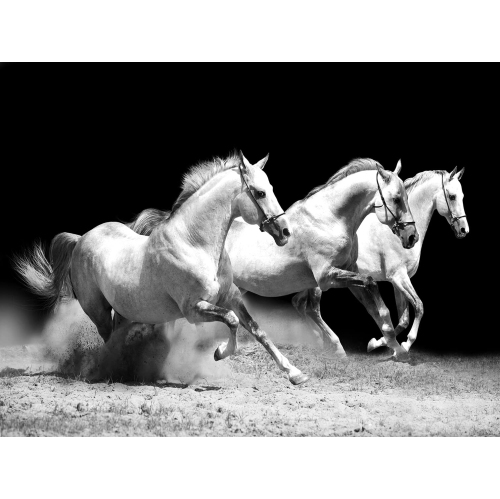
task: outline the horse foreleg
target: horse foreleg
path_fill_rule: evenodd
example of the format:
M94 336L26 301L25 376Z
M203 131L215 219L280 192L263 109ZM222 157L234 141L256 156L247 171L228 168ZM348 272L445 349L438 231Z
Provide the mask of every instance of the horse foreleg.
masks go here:
M390 316L390 313L381 296L377 285L374 281L373 285L365 289L356 287L350 288L351 292L363 303L370 314L376 322L382 333L387 346L393 350L395 359L399 361L408 361L408 356L407 351L401 347L397 340ZM376 348L383 344L373 346Z
M239 323L238 319L234 312L225 308L215 305L203 300L201 300L187 313L185 315L189 322L193 323L200 322L221 322L227 325L230 331L229 341L225 344L219 346L214 353L214 359L217 361L225 358L235 352L236 348L236 333Z
M408 333L407 341L402 343L402 347L408 352L417 337L419 328L424 312L423 304L416 292L406 271L398 273L392 280L394 286L397 287L399 292L404 295L405 299L411 303L415 312L415 318L409 334Z
M268 352L282 371L286 372L291 383L295 385L303 383L309 379L309 377L291 364L286 357L282 354L268 337L264 331L260 329L257 323L252 318L246 308L240 292L237 287L233 284L230 293L230 300L232 308L244 326Z
M395 330L396 337L405 330L409 323L409 311L408 302L403 294L399 290L398 288L394 286L394 290L396 303L398 312L399 323ZM383 346L387 346L387 342L386 338L382 336L381 338L377 340L373 338L368 342L367 351L369 352L375 349ZM360 301L364 304L364 298Z

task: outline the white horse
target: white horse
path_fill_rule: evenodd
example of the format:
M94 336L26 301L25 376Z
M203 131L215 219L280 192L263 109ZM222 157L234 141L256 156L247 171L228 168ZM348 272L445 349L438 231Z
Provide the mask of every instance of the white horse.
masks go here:
M327 183L314 189L302 200L291 206L286 212L294 233L293 239L285 248L273 248L264 237L258 237L253 227L243 222L235 221L228 235L226 246L232 262L234 281L239 288L262 296L275 297L296 293L292 301L298 312L313 320L339 357L345 357L345 352L337 336L322 319L319 304L322 292L332 288L352 286L365 292L377 310L378 318L383 324L382 330L387 343L394 351L395 360L406 361L408 354L397 342L389 311L382 300L377 286L371 277L359 272L356 267L358 253L356 233L363 220L371 213L376 224L383 226L395 234L394 238L403 251L414 246L419 238L412 216L403 183L398 176L401 168L400 162L393 173L383 169L379 163L369 159L359 159L351 162L330 178Z
M397 360L406 360L407 352L397 343L389 312L382 300L376 284L371 277L358 273L354 268L357 257L357 245L356 232L363 219L371 212L375 212L376 223L385 224L397 235L398 244L410 249L418 240L418 234L415 228L403 183L398 176L401 167L400 162L393 173L385 170L375 161L368 159L358 159L341 169L323 185L314 189L302 200L291 206L286 213L293 228L294 236L284 248L278 248L247 223L236 220L231 227L226 242L226 247L232 263L234 283L243 291L250 291L262 296L274 297L297 293L293 300L294 306L317 324L324 336L328 338L338 356L345 357L345 352L338 338L323 320L319 308L321 293L329 288L352 286L367 290L368 295L378 308L379 315L384 323L384 335L394 351ZM149 209L141 213L130 225L133 230L147 235L163 218L165 212Z
M397 336L409 326L409 303L411 303L415 313L415 319L406 341L401 346L408 352L416 339L424 311L422 302L418 296L410 280L418 270L423 243L432 216L435 210L447 220L457 238L462 239L470 232L463 203L464 196L460 182L464 169L457 174L457 167L449 174L445 171L424 171L404 182L410 206L420 237L418 242L411 250L403 250L396 237L372 215L367 216L357 231L359 251L356 264L359 272L367 274L377 281L389 281L393 284L398 313L399 323L395 331ZM378 314L367 294L361 289L350 289L365 306L376 322L380 324ZM383 337L378 340L374 338L368 343L368 351L387 345L387 340Z
M108 340L113 330L124 322L137 322L149 324L166 323L185 316L190 323L219 321L227 325L230 331L229 341L216 349L214 356L217 361L232 354L236 349L236 332L240 321L268 351L293 384L303 383L308 377L288 362L248 313L244 305L240 291L233 283L230 260L224 248L227 234L234 219L240 216L249 224L254 224L272 235L277 245L285 245L290 235L287 220L262 169L267 161L267 156L253 167L241 153L225 160L218 159L195 167L184 177L183 189L172 210L156 227L149 237L139 235L123 224L114 222L102 224L81 236L65 233L57 235L52 242L52 267L46 259L40 247L36 246L29 256L17 259L17 268L29 287L45 299L48 307L54 309L62 294L75 297L97 328L104 341Z

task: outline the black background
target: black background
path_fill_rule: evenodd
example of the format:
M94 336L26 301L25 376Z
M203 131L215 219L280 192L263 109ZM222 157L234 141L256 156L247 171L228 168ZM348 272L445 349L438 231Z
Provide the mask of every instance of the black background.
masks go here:
M10 256L38 238L48 243L55 234L64 231L82 234L104 221L127 220L146 207L169 208L178 193L183 172L198 161L224 155L239 147L252 163L271 153L266 170L282 208L286 208L353 158L371 156L391 171L401 157L403 180L423 170L467 167L462 182L470 232L465 240L456 240L446 221L435 212L425 242L419 270L412 281L426 308L416 347L441 352L460 350L464 352L492 351L500 348L494 297L498 215L497 153L499 104L492 70L450 65L287 65L81 65L7 65L0 68L2 197L1 276L3 292L28 299L10 268ZM348 290L331 290L323 296L322 315L344 342L362 350L371 336L379 336L376 325ZM381 290L392 312L395 308L391 285L382 282Z

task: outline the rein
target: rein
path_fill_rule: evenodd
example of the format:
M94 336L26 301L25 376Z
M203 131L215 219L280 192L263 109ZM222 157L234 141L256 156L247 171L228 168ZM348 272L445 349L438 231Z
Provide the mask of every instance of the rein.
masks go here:
M277 219L285 214L284 212L278 215L268 216L259 203L255 197L249 185L241 168L241 163L238 166L240 173L247 188L249 193L262 213L264 217L259 227L261 232L263 232L265 226L269 224L274 223Z
M378 178L380 173L377 171L376 179L377 183L377 187L382 201L383 205L375 206L373 207L378 208L384 206L394 218L395 222L391 228L391 229L394 234L399 236L400 231L405 228L409 225L415 225L415 221L407 222L402 222L401 220L397 220L396 216L388 206L385 200L380 187Z
M442 174L442 187L444 195L445 200L447 205L451 220L452 221L448 224L453 228L451 229L454 229L454 225L458 220L462 218L466 218L466 215L460 216L454 216L452 212L451 208L448 202L448 198L444 185L444 174Z

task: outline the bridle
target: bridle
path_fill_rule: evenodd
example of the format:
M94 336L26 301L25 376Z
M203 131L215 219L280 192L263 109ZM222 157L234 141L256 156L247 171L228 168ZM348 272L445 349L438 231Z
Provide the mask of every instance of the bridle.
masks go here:
M466 215L460 216L454 216L448 201L448 197L444 186L444 174L442 174L442 187L444 196L447 206L451 220L450 224L449 222L450 227L454 230L455 229L454 224L459 220L462 218L466 218Z
M391 229L394 234L399 236L400 231L405 228L409 225L415 225L415 221L408 222L404 222L400 220L397 220L396 216L388 206L385 200L380 187L378 178L380 173L377 171L376 180L378 189L383 205L375 206L373 207L378 208L384 206L394 218L395 222L391 228Z
M261 206L256 198L253 193L251 188L248 183L244 174L241 168L241 163L238 166L242 178L247 188L249 193L255 202L257 206L262 213L264 217L259 227L261 232L263 232L266 225L273 223L281 216L285 215L284 212L278 215L268 216Z

